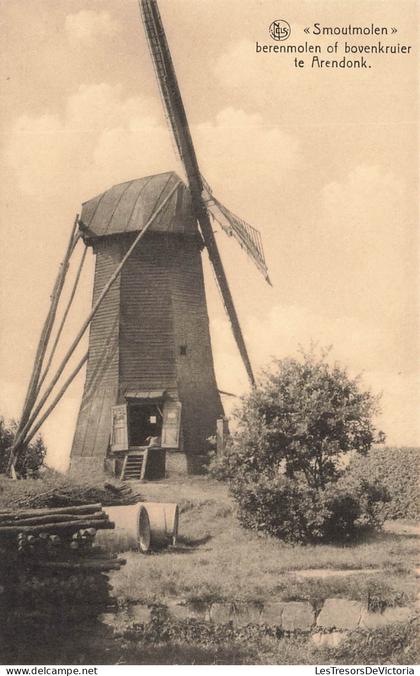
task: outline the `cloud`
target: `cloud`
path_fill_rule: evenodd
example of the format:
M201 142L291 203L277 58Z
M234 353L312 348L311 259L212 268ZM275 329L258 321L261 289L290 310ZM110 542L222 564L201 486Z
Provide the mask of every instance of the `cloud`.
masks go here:
M359 312L388 318L392 322L399 316L410 292L407 280L407 265L412 254L410 243L413 226L404 182L390 170L379 166L366 164L354 167L341 180L328 183L321 191L320 216L317 221L318 254L325 267L317 266L325 285L340 299L344 313L357 302Z
M266 204L278 204L280 186L285 183L285 179L301 160L299 141L295 136L273 125L267 125L262 115L228 107L218 113L215 120L203 123L194 128L197 150L204 175L211 182L220 181L213 186L219 198L224 199L229 203L238 195L242 204L245 194L255 210L255 216L260 216L260 205L256 209L254 189L257 181L259 197ZM244 182L249 185L244 190Z
M244 39L234 43L216 59L213 70L221 83L227 87L240 89L247 83L254 82L263 77L262 84L267 81L271 81L272 76L263 59L255 57L255 43L250 40ZM254 90L247 93L256 96L267 90L267 86L260 86L258 92Z
M376 324L362 321L353 316L330 318L303 306L277 305L262 319L247 317L243 323L244 333L255 372L269 365L271 359L298 356L299 347L308 348L313 340L320 347L332 346L330 361L337 361L348 368L351 376L361 375L363 388L369 389L375 394L382 394L381 403L382 413L378 419L378 425L386 432L388 443L399 445L417 445L420 432L417 411L417 404L420 385L418 374L411 370L399 371L390 360L389 369L383 368L391 351L386 336ZM231 334L231 330L227 319L217 318L210 323L216 370L220 389L240 395L248 386L246 376ZM224 403L230 414L236 400L226 399Z
M114 183L155 172L166 171L175 164L169 141L168 132L160 116L157 102L142 97L124 97L120 86L113 86L103 83L95 85L83 85L68 99L63 115L49 113L39 116L24 115L19 117L12 129L6 153L9 165L13 168L22 193L41 200L71 199L77 204Z
M85 45L91 44L97 37L111 36L120 31L120 24L106 11L97 12L93 10L82 10L74 14L67 15L65 21L65 30L70 43L75 46L82 44Z
M170 135L157 98L125 97L121 87L102 84L82 85L67 101L63 114L49 113L39 116L24 115L19 117L13 126L6 152L9 163L15 171L21 191L39 199L71 193L77 199L87 199L110 185L135 177L175 169L182 174L182 168L170 140ZM247 175L250 188L256 171L265 180L268 200L271 189L275 200L278 183L298 159L298 144L295 138L274 127L265 127L260 115L248 114L239 109L227 108L219 113L215 120L197 125L193 131L203 170L209 180L222 176L221 189L240 196L244 191L243 180ZM251 167L249 162L250 152L253 159Z

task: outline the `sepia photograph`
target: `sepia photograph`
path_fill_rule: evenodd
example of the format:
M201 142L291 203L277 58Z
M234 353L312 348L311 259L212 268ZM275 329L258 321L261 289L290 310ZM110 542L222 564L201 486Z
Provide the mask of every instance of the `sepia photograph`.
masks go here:
M335 674L334 665L347 665L346 674L414 674L418 659L420 548L420 442L418 49L419 3L415 0L93 0L0 0L1 40L0 399L0 670L5 674L102 676L135 666L277 666L281 673L312 667L308 674Z

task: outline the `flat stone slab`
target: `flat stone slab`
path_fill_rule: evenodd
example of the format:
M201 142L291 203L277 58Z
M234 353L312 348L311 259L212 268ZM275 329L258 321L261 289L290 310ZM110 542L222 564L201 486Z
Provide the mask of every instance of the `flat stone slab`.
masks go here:
M216 602L218 603L213 603L210 609L210 617L211 621L217 623L221 624L225 624L231 621L232 617L232 604L228 603Z
M358 625L364 608L361 602L337 598L332 598L326 600L322 609L317 619L317 626L325 628L336 629L355 629Z
M246 626L250 624L260 624L261 618L261 607L253 603L238 603L233 606L231 616L235 625L238 626Z
M128 607L127 611L128 617L136 623L143 624L148 624L151 620L152 614L152 610L148 606L140 604L133 604Z
M347 636L348 632L332 632L328 633L314 633L311 638L312 642L318 647L334 648L338 646L344 639Z
M420 525L418 522L403 520L391 520L385 522L384 527L384 531L399 534L405 534L416 535L420 536Z
M306 569L291 571L296 577L309 578L319 578L340 577L344 577L361 574L377 574L383 572L381 568L372 569L370 569Z
M360 627L367 629L374 629L394 623L408 623L416 618L416 614L413 609L406 607L395 607L386 609L381 613L370 612L366 610L362 612L360 623Z
M167 607L170 617L173 619L181 621L185 620L190 619L192 614L188 606L183 604L173 603L167 602Z
M172 600L174 601L167 601L166 604L169 614L172 618L181 621L190 619L205 620L210 620L208 604L202 603L190 603L185 600L184 601L180 600L181 601Z
M271 602L265 603L261 615L261 622L266 625L273 626L282 626L282 619L283 611L285 606L285 602L279 601L273 601Z
M284 604L281 625L282 629L286 631L307 631L311 629L315 620L315 614L312 605L307 602L288 602Z

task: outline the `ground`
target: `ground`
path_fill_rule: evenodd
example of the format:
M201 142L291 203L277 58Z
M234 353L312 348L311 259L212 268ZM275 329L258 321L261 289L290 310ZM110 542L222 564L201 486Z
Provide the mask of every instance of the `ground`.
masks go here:
M207 622L159 620L143 625L137 622L128 626L121 619L127 609L137 604L159 605L182 601L235 602L252 601L263 604L271 600L309 602L318 610L325 599L334 597L361 601L373 611L382 611L388 607L413 606L416 599L415 565L418 555L419 527L413 522L388 522L383 532L349 546L317 545L292 545L243 529L236 518L235 507L224 484L205 477L183 478L130 484L143 500L178 503L180 508L179 540L176 546L146 555L130 552L124 554L128 564L110 575L111 592L121 611L111 613L111 622L76 626L70 621L51 632L46 626L31 627L32 637L38 632L40 638L31 642L19 641L20 654L8 654L7 663L128 664L313 664L320 663L411 664L416 661L414 624L395 624L370 632L351 632L345 642L336 649L317 648L305 634L288 635L271 628L212 625ZM12 504L26 496L43 495L48 481L33 482L0 482L0 507Z
M350 546L318 545L289 545L241 528L236 517L234 505L224 484L202 477L167 481L141 484L137 489L147 501L178 502L180 509L179 541L176 547L143 557L135 553L127 553L127 565L113 577L114 591L120 600L139 601L151 603L172 597L181 597L188 600L264 601L275 598L279 600L308 600L315 603L332 596L366 600L369 594L371 604L375 603L373 596L377 597L377 602L387 605L402 605L415 601L416 588L414 571L418 549L418 538L414 526L408 523L389 524L383 533Z

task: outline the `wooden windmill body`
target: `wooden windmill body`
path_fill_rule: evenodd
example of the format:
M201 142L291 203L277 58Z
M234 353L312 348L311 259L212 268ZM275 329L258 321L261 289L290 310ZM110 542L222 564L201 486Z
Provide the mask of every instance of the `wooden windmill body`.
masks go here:
M192 211L189 191L181 182L165 208L130 257L91 322L86 382L71 453L72 472L95 473L104 469L104 462L118 474L128 451L136 458L136 450L146 446L148 437L160 438L161 447L184 453L188 472L198 469L208 449L207 438L215 432L216 421L223 413L214 373L201 258L202 240ZM96 258L94 301L132 243L133 239L179 179L171 172L118 185L84 204L80 220L85 243L93 247Z

